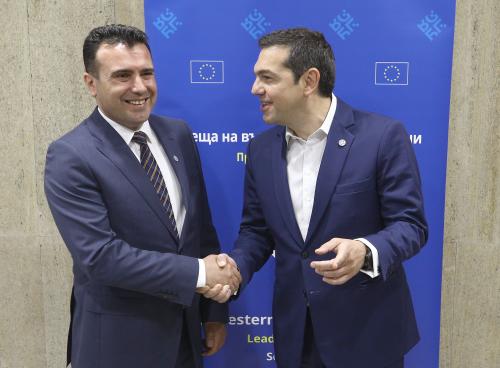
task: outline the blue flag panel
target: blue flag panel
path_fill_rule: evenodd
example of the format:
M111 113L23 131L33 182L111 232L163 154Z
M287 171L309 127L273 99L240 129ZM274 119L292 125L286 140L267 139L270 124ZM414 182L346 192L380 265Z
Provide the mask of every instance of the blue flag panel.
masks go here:
M146 30L150 38L159 87L159 97L155 113L186 119L191 126L200 150L213 216L224 250L230 250L237 235L241 213L246 144L256 134L268 128L262 121L258 100L249 93L254 79L253 66L259 53L257 39L271 30L301 26L321 31L332 45L336 59L337 80L334 93L355 107L388 115L401 120L405 125L419 161L430 231L429 241L420 254L405 263L422 341L407 355L406 368L438 368L442 249L447 140L455 1L372 0L368 2L309 0L240 1L228 0L211 1L145 0ZM216 355L205 360L207 368L253 368L274 366L271 307L275 260L271 258L238 300L230 304L230 315L228 337L225 347Z

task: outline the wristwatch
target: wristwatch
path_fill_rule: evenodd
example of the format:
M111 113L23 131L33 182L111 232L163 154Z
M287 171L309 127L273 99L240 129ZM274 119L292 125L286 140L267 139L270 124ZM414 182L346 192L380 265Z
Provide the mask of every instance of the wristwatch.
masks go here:
M373 271L373 258L371 250L369 247L365 245L366 249L366 252L364 262L362 268L362 270L367 271Z

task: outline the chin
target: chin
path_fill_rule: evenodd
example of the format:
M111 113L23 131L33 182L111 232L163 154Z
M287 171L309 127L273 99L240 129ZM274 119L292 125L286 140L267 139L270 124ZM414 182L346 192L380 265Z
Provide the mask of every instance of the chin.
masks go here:
M140 121L141 124L145 122L145 121L149 119L149 113L141 113L143 114L136 115L132 117L131 116L131 120L138 121Z
M274 119L270 116L263 115L262 117L265 123L270 124L272 124L274 121Z
M263 117L264 122L269 125L273 125L277 124L278 125L283 125L281 124L280 123L280 122L276 120L277 119Z

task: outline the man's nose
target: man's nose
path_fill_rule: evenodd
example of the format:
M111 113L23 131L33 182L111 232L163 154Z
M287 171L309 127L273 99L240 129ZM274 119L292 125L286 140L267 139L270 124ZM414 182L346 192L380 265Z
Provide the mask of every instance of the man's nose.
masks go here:
M136 93L142 93L146 91L147 91L146 84L145 85L143 78L142 80L142 76L138 75L133 80L133 82L132 91Z
M263 88L261 84L258 80L257 78L256 78L253 84L251 89L251 93L254 95L262 95L264 92Z

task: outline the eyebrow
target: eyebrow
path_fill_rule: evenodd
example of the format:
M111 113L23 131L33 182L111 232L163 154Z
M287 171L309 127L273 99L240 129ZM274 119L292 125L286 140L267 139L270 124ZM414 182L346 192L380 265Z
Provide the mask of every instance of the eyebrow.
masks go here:
M130 69L119 69L114 71L110 74L112 77L118 75L116 74L125 73L130 73L134 72ZM153 72L154 74L154 68L143 68L145 69L141 69L140 72L141 73L147 72L148 73Z
M277 74L268 69L263 69L259 70L253 73L258 76L264 74L270 74L274 76L278 75Z

